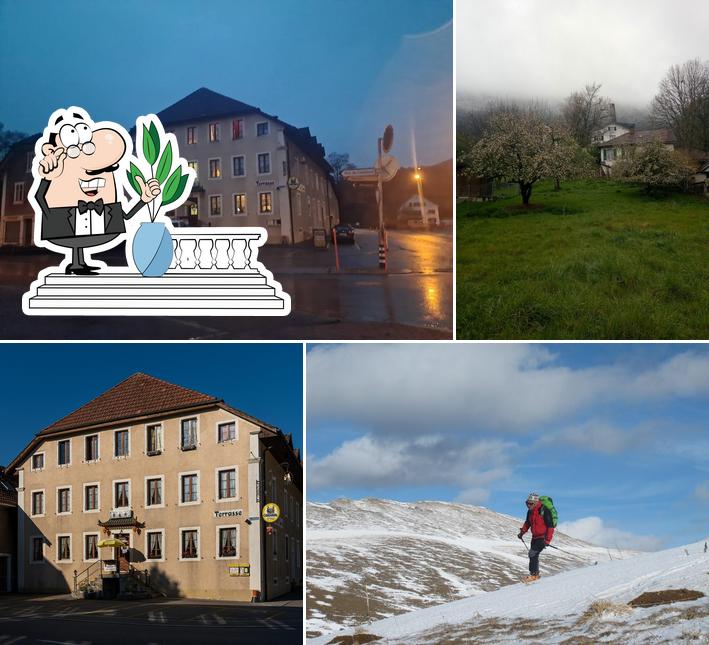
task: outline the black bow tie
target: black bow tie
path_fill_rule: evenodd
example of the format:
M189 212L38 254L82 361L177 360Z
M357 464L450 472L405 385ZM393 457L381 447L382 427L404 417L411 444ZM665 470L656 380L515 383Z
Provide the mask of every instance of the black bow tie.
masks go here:
M89 210L89 209L93 210L99 214L102 214L104 210L104 201L100 198L94 202L92 201L87 202L79 199L78 206L78 212L82 214Z

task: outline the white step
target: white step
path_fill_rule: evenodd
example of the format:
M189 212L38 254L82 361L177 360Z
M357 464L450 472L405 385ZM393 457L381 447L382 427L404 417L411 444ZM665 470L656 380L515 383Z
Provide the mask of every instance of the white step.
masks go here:
M223 284L266 284L267 280L265 276L253 270L244 272L212 273L187 272L183 271L166 273L163 277L144 277L139 274L129 273L103 273L91 275L68 275L64 273L52 273L46 276L45 284L88 285L94 285L98 282L102 285L118 285L161 286L177 284L205 284L212 285L216 283Z
M43 285L37 289L37 296L42 298L78 296L82 297L109 297L128 296L144 298L150 296L166 297L166 291L165 287L150 286L140 287L136 286L110 285L63 286ZM231 297L246 296L271 296L275 294L275 289L267 285L233 285L217 286L196 284L192 285L169 286L169 296L193 296L201 298L210 298L214 296L227 296Z

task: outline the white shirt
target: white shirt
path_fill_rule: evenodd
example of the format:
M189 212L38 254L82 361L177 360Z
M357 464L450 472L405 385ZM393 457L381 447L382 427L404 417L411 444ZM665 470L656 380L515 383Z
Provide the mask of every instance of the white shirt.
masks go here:
M85 213L80 213L78 208L75 209L75 236L105 234L105 206L104 212L100 214L92 209L88 209Z

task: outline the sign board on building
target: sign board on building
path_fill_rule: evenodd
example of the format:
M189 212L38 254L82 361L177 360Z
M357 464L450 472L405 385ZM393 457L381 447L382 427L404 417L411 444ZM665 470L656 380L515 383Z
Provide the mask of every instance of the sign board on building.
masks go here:
M291 189L295 189L299 188L300 184L299 178L295 177L289 177L288 182L288 187Z
M322 228L313 228L313 234L314 248L327 248L327 233L326 229Z
M273 180L257 180L256 183L257 186L270 186L275 185L275 181Z
M104 561L104 571L109 572L116 572L117 570L117 566L115 562L116 561Z
M132 517L133 513L131 509L120 509L118 510L113 510L109 511L109 519L126 519Z
M277 503L268 503L263 506L262 512L262 516L263 520L269 523L276 522L279 518L281 513L280 508Z
M238 517L242 516L242 509L234 509L232 510L214 510L214 518L231 517Z
M228 564L229 575L233 577L246 577L250 576L250 564Z
M342 171L341 176L348 181L353 182L378 182L378 173L376 168L361 168Z

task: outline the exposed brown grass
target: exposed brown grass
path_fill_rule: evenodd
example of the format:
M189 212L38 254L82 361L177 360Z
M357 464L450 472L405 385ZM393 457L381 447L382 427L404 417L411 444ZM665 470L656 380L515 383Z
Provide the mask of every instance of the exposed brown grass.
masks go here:
M619 603L614 603L608 600L599 600L592 603L580 617L577 623L580 624L587 622L590 620L597 619L606 614L618 615L619 616L626 615L632 612L632 610L627 604Z
M644 593L629 602L628 605L632 607L647 607L659 605L670 604L676 602L689 601L704 597L702 592L685 589L675 589L671 590L664 590Z

